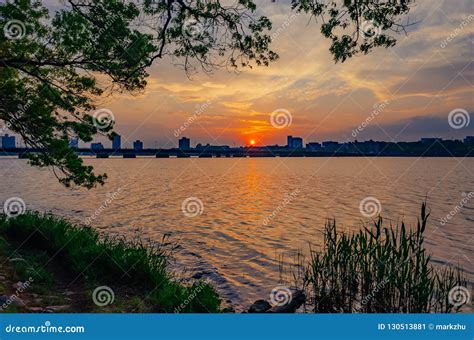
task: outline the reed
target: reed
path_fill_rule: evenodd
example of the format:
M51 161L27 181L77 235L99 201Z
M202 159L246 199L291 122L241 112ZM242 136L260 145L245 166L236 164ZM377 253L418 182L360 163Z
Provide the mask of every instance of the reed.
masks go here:
M440 268L433 266L430 261L430 256L424 247L424 235L429 215L424 202L416 228L408 229L403 222L395 227L386 227L381 216L376 220L372 228L365 228L357 233L350 235L337 231L335 219L327 222L324 233L324 246L318 251L311 249L310 260L305 272L304 283L310 299L309 306L312 311L318 313L422 313L435 312L448 313L459 309L449 303L448 293L455 286L467 286L467 280L461 268L444 267Z

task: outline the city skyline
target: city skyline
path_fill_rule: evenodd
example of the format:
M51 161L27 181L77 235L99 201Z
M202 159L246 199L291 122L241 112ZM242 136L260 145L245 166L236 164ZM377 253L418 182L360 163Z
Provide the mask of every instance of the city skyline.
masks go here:
M378 338L405 335L460 337L472 331L465 315L474 312L472 301L474 273L472 229L474 225L474 116L472 51L474 16L469 0L360 0L144 0L6 0L0 6L0 160L1 164L0 247L0 312L15 316L3 322L5 334L85 333L89 338L137 338L196 339L199 332L209 339L239 339ZM232 327L200 327L210 316L188 319L200 313L234 318L242 315L247 322L234 322ZM335 314L357 317L355 327L324 319ZM158 315L189 315L175 325ZM113 329L99 319L116 313ZM287 315L285 327L275 327L276 315Z
M189 78L179 67L164 67L166 60L151 67L146 90L138 95L118 94L102 99L98 107L111 110L116 120L116 130L130 143L140 137L148 145L172 146L175 137L173 133L192 120L185 133L194 140L214 139L216 144L243 145L252 139L258 144L271 145L284 138L290 131L307 139L344 140L350 137L355 129L382 106L368 126L360 134L360 139L373 139L416 140L423 136L455 138L474 134L473 123L460 130L451 128L447 123L448 114L455 109L465 109L472 117L473 105L470 95L472 69L470 54L470 28L472 21L466 2L456 1L443 4L439 1L418 3L409 14L410 22L417 23L408 27L406 36L401 34L396 46L387 50L379 48L369 55L352 58L343 64L335 64L328 50L329 42L318 34L314 34L315 24L288 12L288 1L274 3L259 3L259 11L268 16L274 23L272 48L280 53L280 59L268 67L258 67L235 74L219 68L210 76L200 71ZM279 130L271 125L270 116L275 110L287 110L291 115L291 126Z
M353 57L344 63L335 64L329 51L330 42L319 34L313 34L318 25L303 18L304 14L288 12L289 0L272 3L258 2L258 13L268 16L273 21L272 48L279 53L280 59L266 67L257 67L236 73L217 68L211 75L201 71L188 75L179 67L165 67L171 60L167 57L150 67L147 88L139 93L113 93L97 100L97 111L106 110L112 112L116 130L122 137L121 144L132 147L134 141L141 138L145 145L171 147L177 138L176 133L184 133L193 140L212 140L214 144L247 145L251 140L260 145L276 144L291 132L308 140L342 140L353 139L353 132L366 122L365 127L356 133L359 140L385 140L408 141L427 136L454 139L474 134L474 124L468 124L474 110L470 94L473 78L470 41L473 15L469 13L468 4L460 0L448 2L437 1L417 3L410 12L406 35L399 34L397 45L389 49L376 49L370 55ZM461 129L453 128L448 123L449 114L455 110L466 112L468 121ZM271 121L274 112L290 115L287 126L275 128ZM59 5L53 1L45 1L49 7L57 9ZM106 137L99 138L97 142L108 143Z
M202 142L199 141L195 142L186 136L182 136L176 140L176 145L172 146L166 149L195 149L209 147L248 148L268 148L275 147L280 148L285 147L293 149L303 148L305 149L316 150L324 147L360 143L401 143L405 142L412 143L423 143L440 141L458 141L466 144L470 144L474 142L474 136L467 135L459 139L446 139L439 137L421 137L417 140L407 141L367 140L359 140L356 138L352 140L306 140L300 136L288 135L286 138L286 144L259 145L253 140L249 141L246 145L240 145L212 144L208 141ZM153 147L145 144L143 140L137 139L131 142L131 146L121 145L121 135L115 135L109 142L93 141L80 146L77 138L72 138L69 143L70 147L75 148L98 150L109 150L132 149L138 151L145 149L165 149L155 144ZM19 147L23 147L16 142L16 137L8 134L0 135L0 149L9 149Z

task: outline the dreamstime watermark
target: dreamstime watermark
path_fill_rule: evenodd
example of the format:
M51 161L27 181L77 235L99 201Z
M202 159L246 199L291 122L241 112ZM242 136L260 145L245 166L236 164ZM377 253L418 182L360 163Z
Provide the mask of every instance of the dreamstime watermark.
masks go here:
M100 307L103 307L111 304L114 302L115 296L114 292L110 287L106 286L100 286L96 288L95 288L92 294L92 299L94 303L95 304Z
M204 30L204 27L202 23L193 18L188 18L183 22L182 31L183 35L187 36L189 38L195 38L199 36Z
M200 104L196 105L196 108L194 112L179 128L174 131L174 136L177 138L207 109L211 104L212 103L208 100L202 104Z
M373 109L371 113L357 128L352 130L352 135L354 138L368 126L374 118L378 116L390 103L388 100L384 100L382 103L378 103L373 106Z
M280 108L273 111L270 116L270 122L273 127L279 129L285 128L290 126L292 122L292 116L290 112L289 111L285 109Z
M459 108L457 108L453 110L448 114L448 122L450 126L454 129L461 129L469 126L470 120L470 115L465 109Z
M101 130L106 129L113 126L115 119L113 112L111 110L104 108L103 108L94 112L93 117L93 123L96 128Z
M3 213L8 217L14 217L22 214L25 213L26 209L26 205L23 199L19 197L10 197L4 202L3 209Z
M85 333L85 328L82 326L53 326L50 321L45 321L44 325L34 326L17 326L10 324L5 327L5 332L8 333L27 333L25 334L32 333Z
M181 209L183 213L186 217L195 217L202 214L204 210L204 206L202 201L199 198L195 197L189 197L184 200L183 201L181 205Z
M276 209L274 209L272 213L265 218L262 223L262 225L267 226L271 220L275 218L279 212L280 212L289 204L290 204L293 199L300 193L300 189L296 189L290 193L285 195L285 197L282 202L278 205Z
M288 14L284 21L276 30L271 36L272 42L276 40L281 34L281 33L291 25L291 23L295 21L296 19L300 14L300 12L292 12L289 16Z
M368 295L367 295L361 300L360 305L359 307L355 308L354 312L360 312L374 297L379 291L383 289L388 282L389 281L388 279L384 279L384 280L377 284Z
M93 221L95 221L98 216L106 209L111 205L113 201L117 199L120 193L122 193L123 190L120 186L115 192L111 193L106 193L107 197L104 201L99 207L99 208L95 210L93 214L85 219L85 223L86 225L90 225Z
M26 34L26 29L25 25L22 21L14 19L7 21L3 29L4 35L7 39L13 40L17 40L23 38Z
M460 307L464 304L469 304L471 299L470 291L465 287L461 286L455 286L449 291L448 296L448 300L450 304L456 307Z
M196 297L206 286L207 285L203 282L201 282L198 286L194 288L187 298L178 306L174 309L174 313L179 313L185 309Z
M283 306L288 304L292 301L293 297L293 295L291 291L288 287L284 286L278 286L274 288L273 288L270 294L270 303L273 307L278 306Z
M12 122L6 122L2 127L0 130L0 133L6 133L6 131L10 129L12 124L10 123Z
M6 301L0 306L0 311L3 311L16 301L19 301L19 296L29 288L31 284L35 280L31 277L29 277L28 280L20 284L18 288L16 290L14 294L10 295Z
M439 223L443 226L447 224L449 220L451 220L456 214L460 212L463 208L474 196L474 192L469 192L467 193L462 193L463 198L461 200L445 217L441 218L441 223Z
M104 21L101 22L101 25L98 32L101 36L102 35L107 31L108 31L111 26L118 20L120 19L120 16L115 14L112 15L112 16L104 18Z
M473 21L474 17L474 15L470 14L469 16L462 21L461 21L460 25L456 28L454 30L451 34L440 43L440 47L443 49L457 36L458 36L461 31L463 31L466 26Z
M381 203L378 199L372 196L368 196L360 201L359 208L361 214L366 217L371 218L372 218L380 214L381 210L382 210Z
M367 38L372 38L377 36L380 35L382 30L380 26L376 21L372 20L365 20L360 24L359 28L359 32Z
M17 112L21 114L22 116L25 115L27 110L31 107L32 103L33 102L29 101L24 105L19 104ZM0 133L4 133L11 128L13 122L9 121L5 123L0 130ZM15 119L14 117L13 119Z

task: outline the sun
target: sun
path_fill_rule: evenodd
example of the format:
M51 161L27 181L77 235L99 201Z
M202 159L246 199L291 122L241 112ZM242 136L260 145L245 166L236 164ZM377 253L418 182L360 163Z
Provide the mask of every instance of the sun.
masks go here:
M250 145L252 145L252 146L256 144L254 143L256 143L254 139L251 139L250 141Z

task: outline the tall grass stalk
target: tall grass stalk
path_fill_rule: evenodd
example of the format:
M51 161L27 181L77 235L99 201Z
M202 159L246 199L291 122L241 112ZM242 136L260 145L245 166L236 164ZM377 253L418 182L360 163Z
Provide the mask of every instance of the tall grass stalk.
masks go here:
M117 237L100 236L98 232L89 226L77 226L63 219L54 216L28 212L14 218L7 219L4 215L0 215L0 235L4 236L8 241L16 243L20 249L28 249L37 250L39 254L46 254L48 259L46 266L52 260L61 263L67 271L82 278L92 287L105 284L117 289L124 289L132 292L152 306L152 312L220 312L220 301L219 297L212 287L205 282L195 282L191 285L186 285L176 280L167 267L167 254L162 247L144 244L139 238L132 241Z
M467 282L462 270L458 267L435 268L430 262L430 256L424 247L424 235L429 215L423 202L419 219L415 229L408 229L403 222L395 227L385 227L383 219L379 217L374 223L374 228L365 228L357 233L350 235L337 231L335 219L326 223L323 248L319 251L311 249L310 261L305 274L305 285L311 299L309 304L315 313L407 313L450 312L458 310L448 301L448 293L455 286L467 286Z

